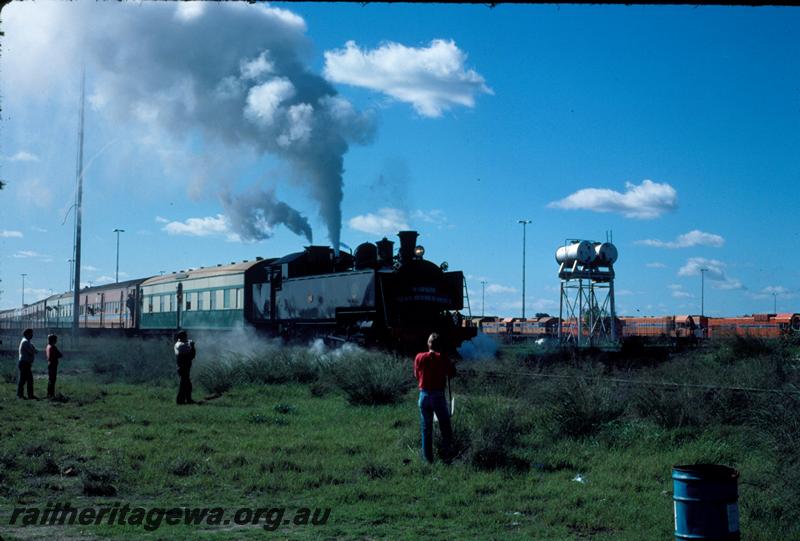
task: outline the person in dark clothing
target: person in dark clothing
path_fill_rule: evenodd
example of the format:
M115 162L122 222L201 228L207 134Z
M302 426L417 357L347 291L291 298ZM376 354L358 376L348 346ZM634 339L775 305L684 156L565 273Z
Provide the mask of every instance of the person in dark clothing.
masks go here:
M191 396L192 390L192 386L190 376L192 362L196 355L194 342L188 339L186 331L181 331L176 334L176 342L174 346L174 352L176 357L177 371L180 379L178 392L176 401L178 405L190 404L194 403Z
M32 365L38 350L31 341L33 336L33 330L29 328L23 331L23 338L19 345L19 356L18 367L19 371L17 397L24 400L23 389L27 386L27 399L39 399L34 395L33 388L33 384Z
M55 386L57 375L59 360L63 355L56 345L57 341L57 337L54 333L48 336L48 344L46 348L46 357L48 365L48 377L47 398L55 398Z
M422 456L429 463L433 462L433 420L434 412L438 419L443 441L444 455L448 457L452 449L453 436L445 390L448 378L455 377L455 367L448 357L442 352L440 336L434 332L428 339L428 351L416 355L414 362L414 376L417 380L420 393L418 404L420 412L420 418L422 441Z

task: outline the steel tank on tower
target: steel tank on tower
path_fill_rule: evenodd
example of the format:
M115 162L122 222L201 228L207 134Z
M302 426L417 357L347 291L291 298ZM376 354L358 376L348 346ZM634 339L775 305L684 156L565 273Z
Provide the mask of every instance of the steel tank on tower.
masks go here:
M560 290L560 323L558 331L560 344L580 347L614 347L618 345L614 292L614 264L618 258L618 251L610 239L605 242L599 242L575 239L567 239L564 244L556 250L555 258L559 266Z

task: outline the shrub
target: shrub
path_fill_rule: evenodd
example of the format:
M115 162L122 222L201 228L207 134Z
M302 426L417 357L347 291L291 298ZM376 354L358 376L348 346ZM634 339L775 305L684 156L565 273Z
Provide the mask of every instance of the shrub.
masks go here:
M773 354L779 348L775 341L756 337L750 337L736 336L716 343L713 352L713 356L716 361L721 364L731 364L743 359L753 358Z
M171 343L163 338L136 338L120 337L114 338L84 339L85 354L90 360L90 366L93 372L109 381L123 381L133 383L152 382L167 379L173 376L175 372L175 365Z
M456 407L456 415L452 418L454 445L450 450L443 448L438 425L434 424L435 449L440 450L440 458L447 462L454 461L466 464L476 469L485 471L498 469L525 470L530 464L520 456L522 439L531 429L531 420L521 402L497 396L486 398L473 396L467 397L461 395L462 399ZM405 431L406 445L410 448L420 449L420 435L415 422L414 431Z
M389 404L399 402L412 387L413 380L410 363L392 355L359 351L343 355L334 363L330 365L331 375L336 385L344 391L350 403L356 405L374 405Z
M571 378L562 381L550 388L547 394L549 404L546 408L546 416L557 434L575 437L592 435L598 432L604 424L620 417L624 411L623 392L611 385L603 383L591 383L583 378Z
M521 470L527 469L528 464L516 454L522 438L530 429L530 424L524 409L519 403L500 399L488 401L467 400L459 409L458 416L454 418L454 454L461 460L480 470L506 469Z
M9 363L3 362L2 364L2 368L0 368L0 379L5 383L17 383L18 369L16 363L8 362Z
M215 395L219 395L231 389L236 384L239 377L238 370L230 363L226 361L214 361L203 364L194 379L205 389L210 393Z
M761 440L765 441L774 452L782 464L795 468L800 465L800 396L793 394L776 394L768 397L760 407L756 408L753 417L755 430Z
M312 396L317 397L323 397L330 393L334 389L331 383L323 381L315 381L309 384L309 391Z
M194 460L183 458L178 458L169 466L169 472L176 476L183 477L192 475L198 468L198 464Z
M116 477L111 470L103 468L91 469L86 471L83 476L83 493L87 496L113 496L117 495L117 490L111 483L115 481Z
M662 387L638 387L632 392L630 404L633 412L642 419L650 419L663 428L679 428L685 426L697 426L703 424L703 420L708 418L708 403L704 400L705 394L702 390L683 387Z

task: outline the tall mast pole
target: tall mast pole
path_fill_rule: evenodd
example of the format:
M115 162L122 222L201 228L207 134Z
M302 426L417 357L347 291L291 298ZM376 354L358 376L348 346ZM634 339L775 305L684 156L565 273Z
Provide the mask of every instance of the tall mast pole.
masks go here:
M523 242L522 281L522 318L525 319L525 280L526 240L526 226L532 222L531 220L518 220L518 224L519 223L523 225Z
M80 303L79 299L80 285L81 251L81 231L82 209L83 172L84 117L85 89L85 65L82 70L81 93L81 103L79 121L77 168L76 175L77 186L75 208L75 221L74 258L73 306L73 319L72 324L73 336L77 338L79 326L79 309Z

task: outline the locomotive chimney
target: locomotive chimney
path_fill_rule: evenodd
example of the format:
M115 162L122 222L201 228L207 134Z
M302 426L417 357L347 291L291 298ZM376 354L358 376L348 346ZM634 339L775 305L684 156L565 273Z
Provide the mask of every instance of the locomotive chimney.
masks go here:
M414 257L414 252L418 235L417 231L402 231L398 233L400 240L400 247L399 252L401 265L411 261Z
M393 242L384 237L384 238L376 243L377 248L377 252L378 262L382 267L392 266L393 252Z

